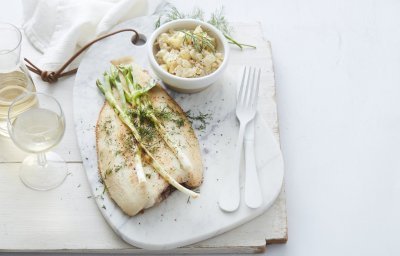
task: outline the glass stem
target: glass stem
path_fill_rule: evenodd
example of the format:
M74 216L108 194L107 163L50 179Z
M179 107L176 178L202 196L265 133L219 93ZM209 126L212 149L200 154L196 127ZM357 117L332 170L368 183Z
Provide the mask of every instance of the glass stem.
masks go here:
M45 153L38 153L37 156L37 160L39 165L43 167L47 165L47 161Z

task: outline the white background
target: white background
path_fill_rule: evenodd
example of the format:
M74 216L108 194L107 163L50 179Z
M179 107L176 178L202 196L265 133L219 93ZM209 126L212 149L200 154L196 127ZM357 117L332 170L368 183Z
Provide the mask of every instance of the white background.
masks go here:
M225 6L227 19L231 21L261 21L264 35L272 44L277 86L278 108L282 146L286 168L286 184L289 230L288 244L269 246L267 255L400 255L400 88L400 0L337 0L333 1L311 0L247 0L223 1L201 0L195 1L171 1L181 9L189 10L194 6L199 6L209 12L221 5ZM0 20L20 25L22 21L21 2L12 0L0 0Z

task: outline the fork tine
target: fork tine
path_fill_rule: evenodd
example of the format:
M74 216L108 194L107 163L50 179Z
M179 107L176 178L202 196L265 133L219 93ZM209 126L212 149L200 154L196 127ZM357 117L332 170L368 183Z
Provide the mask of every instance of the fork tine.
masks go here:
M251 76L253 69L252 67L249 67L249 70L247 80L245 91L244 99L243 102L243 106L247 107L248 106L249 106L250 99L251 87Z
M245 65L243 72L242 79L241 83L240 88L237 99L238 105L242 100L243 96L244 80L245 82L246 72L247 67Z
M252 103L253 103L252 107L255 108L257 107L258 96L259 90L260 81L261 69L258 69L258 75L257 82L255 82L255 76L254 79L254 83L255 89L253 89L252 96Z

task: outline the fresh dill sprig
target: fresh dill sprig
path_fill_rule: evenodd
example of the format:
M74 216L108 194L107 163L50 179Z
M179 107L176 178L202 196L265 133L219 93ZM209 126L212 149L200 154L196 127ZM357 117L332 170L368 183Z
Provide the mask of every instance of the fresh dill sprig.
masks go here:
M157 28L161 26L161 21L162 15L160 15L155 24L155 28Z
M238 46L239 48L243 50L244 47L247 47L256 49L256 46L251 45L242 43L240 43L234 39L230 36L226 34L224 34L225 38L227 38L230 44L233 44Z
M181 118L172 120L174 123L175 121L175 124L179 127L177 128L181 128L185 124L184 119Z
M189 17L193 19L197 19L203 21L204 21L204 11L201 9L197 7L195 8L194 8L192 12L189 16Z
M153 113L151 106L143 104L139 105L137 105L134 109L132 108L127 110L129 116L136 127L140 136L143 141L148 142L152 141L157 132L155 128L154 124L151 119L151 113Z
M209 124L208 120L212 119L212 117L210 113L202 113L200 110L199 113L196 115L192 114L191 110L189 110L185 112L185 113L187 117L192 124L197 121L197 122L201 123L199 125L195 126L194 127L199 130L205 130L207 125Z
M104 177L106 180L107 176L108 176L112 173L112 169L110 168L108 168L105 173Z
M154 108L148 104L137 105L135 109L128 109L127 112L132 121L136 125L139 134L143 140L147 143L152 142L157 133L157 130L155 126L154 120L152 119L152 115L153 115L162 122L166 122L170 121L175 123L179 129L184 125L184 119L178 116L179 114L170 109L168 106L161 108Z
M257 48L254 46L237 42L231 35L233 29L232 28L229 24L224 15L224 8L222 7L218 9L211 14L211 17L207 22L211 24L221 31L225 37L229 42L230 43L236 45L240 48L243 49L243 47Z
M157 28L163 24L174 20L188 18L204 21L204 11L198 7L194 8L190 14L186 14L181 12L174 6L170 4L168 4L169 8L162 12L156 22L155 27Z
M210 17L207 21L210 24L214 26L221 31L230 44L234 44L243 50L244 47L255 48L257 47L252 45L241 43L234 39L231 34L233 29L232 28L227 20L224 15L224 8L222 7L213 12ZM159 16L155 24L155 28L159 27L163 24L171 21L180 19L189 18L205 21L204 15L204 11L199 8L195 8L190 14L186 14L179 11L176 7L172 6Z
M173 111L168 107L167 106L161 109L154 109L154 113L156 117L163 121L171 121L173 122L180 128L185 125L184 124L185 122L183 118L179 117L178 113L177 113Z
M208 36L207 36L206 32L200 33L195 33L192 31L185 30L181 30L185 35L185 41L189 41L189 40L193 43L193 47L199 52L202 52L203 49L207 49L207 47L210 51L215 52L215 47L213 43L211 38Z
M150 126L151 125L140 125L142 126L138 126L138 131L142 139L146 142L151 142L153 139L156 133L156 132L155 128Z
M172 6L168 12L166 14L167 19L166 20L164 23L167 22L179 19L183 19L186 18L186 15L178 11L178 9L176 7Z
M211 24L217 28L225 35L230 35L232 31L232 27L229 24L224 15L224 10L223 6L212 13L210 18L207 22Z
M170 109L170 108L166 106L162 108L158 108L154 109L154 112L155 116L161 120L166 121L168 121L172 119L174 114Z

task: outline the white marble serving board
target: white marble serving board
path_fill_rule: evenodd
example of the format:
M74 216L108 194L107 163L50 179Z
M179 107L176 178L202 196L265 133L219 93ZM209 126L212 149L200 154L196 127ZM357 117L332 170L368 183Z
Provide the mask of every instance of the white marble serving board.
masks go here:
M170 249L194 243L228 231L260 215L270 207L279 194L283 179L283 162L280 149L271 129L262 118L269 114L266 107L267 89L261 86L256 127L255 149L260 180L263 192L263 205L257 209L250 209L242 202L238 211L231 213L221 211L217 203L221 180L230 169L238 130L238 123L234 114L235 102L235 94L238 74L241 69L241 59L260 56L256 50L250 50L251 54L239 51L231 51L231 59L223 78L203 92L191 95L169 92L185 111L190 110L195 114L199 112L211 114L212 118L204 131L195 131L199 139L204 165L204 182L200 188L201 198L188 200L187 196L178 192L174 192L158 206L148 209L142 214L132 217L126 216L108 196L99 180L95 142L95 127L100 109L104 102L104 98L94 83L110 65L110 60L126 56L133 56L135 61L151 72L146 55L145 46L134 46L130 41L132 34L127 32L104 40L92 46L82 59L75 82L73 96L74 119L76 131L84 165L93 194L104 217L114 231L127 242L135 246L147 249ZM148 38L154 28L155 17L145 17L132 20L120 25L114 29L135 28ZM261 84L267 75L268 70L262 70ZM252 62L247 59L243 64Z

